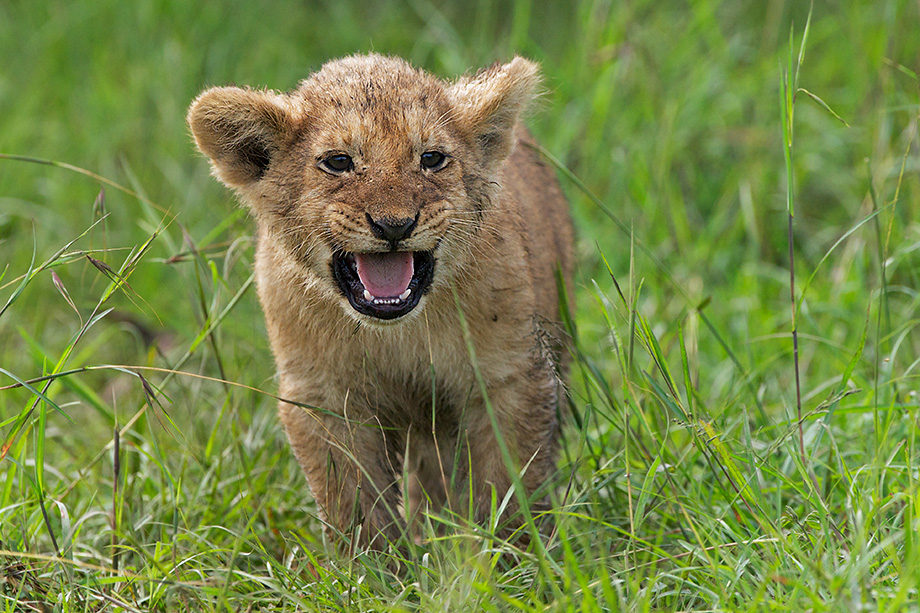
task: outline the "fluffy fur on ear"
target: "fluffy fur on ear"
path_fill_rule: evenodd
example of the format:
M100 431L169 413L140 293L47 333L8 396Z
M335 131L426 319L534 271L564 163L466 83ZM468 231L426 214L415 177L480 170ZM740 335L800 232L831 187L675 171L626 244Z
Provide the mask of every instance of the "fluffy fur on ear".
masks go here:
M214 174L227 185L233 187L244 187L258 181L266 172L274 155L294 131L294 121L285 97L274 92L231 87L214 87L202 93L191 106L187 119L198 148L211 159Z
M455 82L447 91L454 108L456 123L473 129L473 135L480 146L483 158L500 164L509 154L513 140L512 130L521 113L533 98L540 81L538 65L518 55L504 65L496 64L470 77L464 77Z

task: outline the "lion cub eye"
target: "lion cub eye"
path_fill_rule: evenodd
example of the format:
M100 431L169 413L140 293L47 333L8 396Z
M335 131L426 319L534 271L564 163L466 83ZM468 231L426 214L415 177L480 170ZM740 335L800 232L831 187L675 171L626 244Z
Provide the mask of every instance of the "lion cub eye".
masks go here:
M318 166L323 170L332 174L339 174L354 169L354 164L352 158L345 154L334 154L322 159Z
M422 167L429 170L439 170L445 166L448 159L446 155L438 151L426 151L421 155L420 159Z

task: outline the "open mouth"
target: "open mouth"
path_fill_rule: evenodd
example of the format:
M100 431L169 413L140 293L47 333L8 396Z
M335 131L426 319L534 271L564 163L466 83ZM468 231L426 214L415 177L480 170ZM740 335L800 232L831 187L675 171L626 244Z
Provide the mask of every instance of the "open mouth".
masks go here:
M392 251L377 253L340 253L333 255L331 267L337 283L353 308L363 314L383 320L395 319L407 314L417 306L422 296L430 288L433 277L434 263L433 251Z

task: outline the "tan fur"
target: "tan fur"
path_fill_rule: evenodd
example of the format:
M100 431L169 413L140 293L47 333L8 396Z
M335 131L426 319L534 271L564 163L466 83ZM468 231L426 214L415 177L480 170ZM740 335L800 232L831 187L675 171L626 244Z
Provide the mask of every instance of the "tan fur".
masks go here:
M531 498L554 472L557 449L561 331L555 270L570 279L572 232L566 204L553 173L523 141L529 137L516 123L538 84L538 66L520 57L452 82L442 81L395 58L370 55L331 61L289 94L230 87L206 90L192 105L187 118L199 148L211 159L215 176L238 192L258 221L256 279L280 378L280 397L280 417L332 536L358 536L358 545L378 547L405 534L405 524L396 507L403 501L399 477L409 473L410 512L429 502L464 514L471 507L477 522L488 516L493 487L500 502L512 484L496 436L502 437ZM336 250L353 253L386 251L390 246L371 231L368 221L417 217L417 227L398 244L401 251L434 251L435 262L432 286L415 309L398 319L380 320L353 309L334 279L330 262ZM344 152L355 162L352 170L335 177L318 167L329 152ZM479 386L459 315L464 318L498 429L497 435ZM432 148L449 154L447 165L436 172L420 167L420 155ZM540 489L531 508L547 509L548 494Z

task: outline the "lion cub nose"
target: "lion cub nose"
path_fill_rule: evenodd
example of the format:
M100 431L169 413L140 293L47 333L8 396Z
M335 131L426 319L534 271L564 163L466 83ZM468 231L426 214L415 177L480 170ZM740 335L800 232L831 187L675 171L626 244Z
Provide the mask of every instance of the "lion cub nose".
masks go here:
M398 241L408 238L416 226L419 218L418 214L413 218L397 218L386 216L375 219L369 214L365 214L373 234L377 237L390 243L394 250Z

